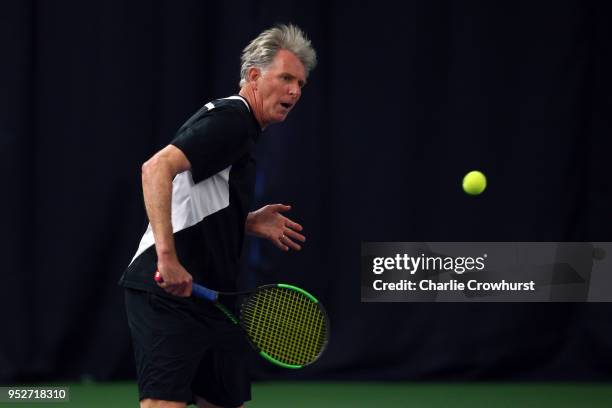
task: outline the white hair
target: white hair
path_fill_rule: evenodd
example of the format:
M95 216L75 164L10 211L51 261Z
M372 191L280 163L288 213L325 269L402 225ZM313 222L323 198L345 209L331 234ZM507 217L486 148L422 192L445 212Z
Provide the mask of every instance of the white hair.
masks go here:
M241 57L241 77L239 85L241 88L247 83L247 75L249 68L254 67L264 71L269 67L279 50L284 49L290 51L301 61L305 68L306 76L316 66L317 60L316 53L311 44L311 42L300 28L291 24L288 25L280 24L263 32L250 43L243 51Z

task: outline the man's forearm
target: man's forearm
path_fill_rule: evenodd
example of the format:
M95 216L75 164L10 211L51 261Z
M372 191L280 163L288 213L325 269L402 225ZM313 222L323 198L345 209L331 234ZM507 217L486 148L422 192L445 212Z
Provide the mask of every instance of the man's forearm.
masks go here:
M152 228L155 241L155 246L158 258L161 263L167 260L176 260L176 253L174 244L171 215L172 180L173 176L171 169L159 160L151 159L143 165L142 172L142 181L144 200L147 214Z

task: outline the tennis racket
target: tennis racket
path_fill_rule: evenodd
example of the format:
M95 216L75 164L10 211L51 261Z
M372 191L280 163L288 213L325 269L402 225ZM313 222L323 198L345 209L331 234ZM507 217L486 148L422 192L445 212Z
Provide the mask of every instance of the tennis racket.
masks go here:
M219 309L234 323L242 327L251 345L263 358L276 365L291 369L298 369L314 363L323 353L327 345L329 336L329 320L322 304L313 296L303 289L287 284L275 284L265 285L248 291L228 293L215 291L200 285L192 283L192 295L212 302ZM238 319L220 302L220 298L243 296ZM155 276L156 282L162 282L158 271Z

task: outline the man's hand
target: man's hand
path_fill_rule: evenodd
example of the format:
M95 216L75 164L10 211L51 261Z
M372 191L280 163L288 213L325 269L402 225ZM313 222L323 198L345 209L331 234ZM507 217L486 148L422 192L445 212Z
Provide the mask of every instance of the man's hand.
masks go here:
M268 239L279 248L285 251L290 249L300 250L301 246L294 241L305 242L305 237L297 231L303 230L301 225L292 221L279 213L289 211L291 206L280 204L273 204L267 205L258 210L248 214L245 227L247 233L258 237Z
M186 297L190 296L192 291L192 275L188 273L186 269L176 260L171 261L158 262L158 272L160 279L158 279L156 273L156 279L157 285L164 289L167 292L175 296Z

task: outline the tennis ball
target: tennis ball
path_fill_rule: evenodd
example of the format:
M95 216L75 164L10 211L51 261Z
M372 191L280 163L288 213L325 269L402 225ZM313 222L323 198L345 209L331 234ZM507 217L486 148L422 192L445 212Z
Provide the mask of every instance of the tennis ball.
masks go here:
M463 189L467 194L472 195L479 195L486 189L487 183L485 175L479 171L474 170L466 174L463 179Z

